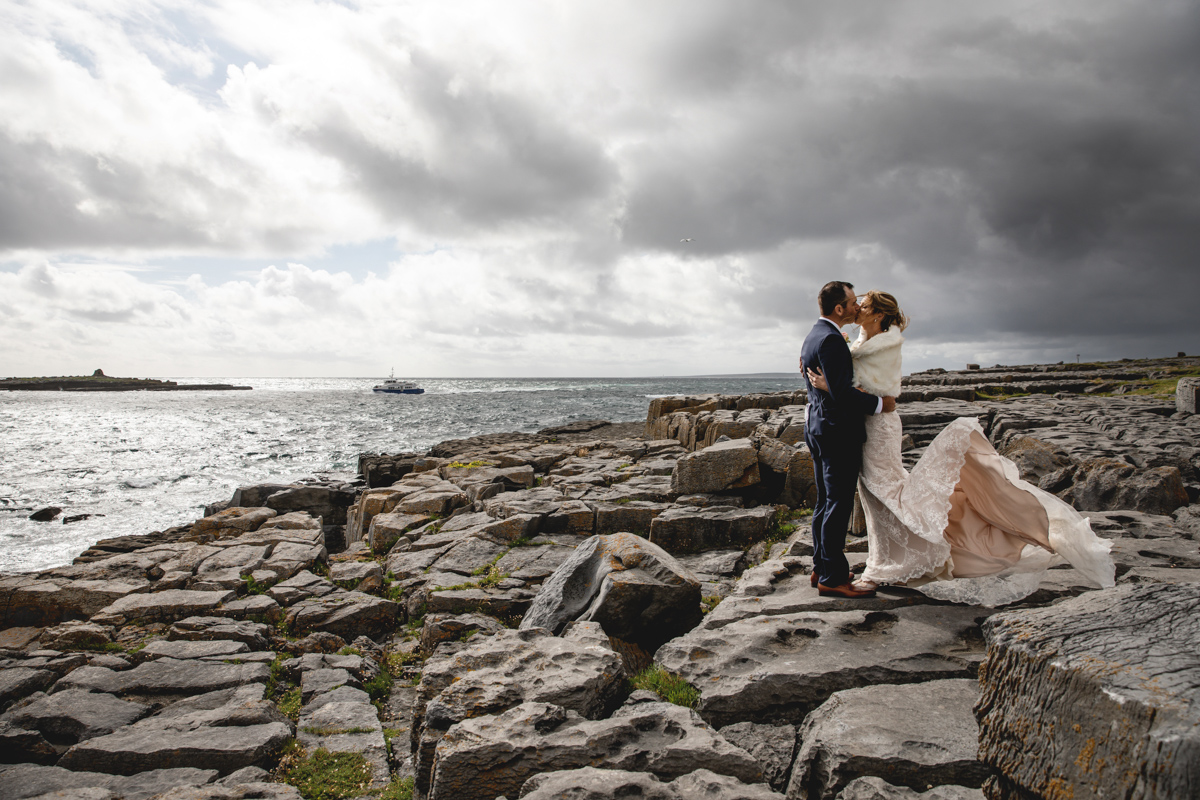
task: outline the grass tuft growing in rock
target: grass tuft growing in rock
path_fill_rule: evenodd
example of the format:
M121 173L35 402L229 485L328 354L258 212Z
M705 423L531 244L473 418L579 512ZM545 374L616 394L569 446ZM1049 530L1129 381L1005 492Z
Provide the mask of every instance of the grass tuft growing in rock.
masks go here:
M630 680L634 689L642 689L654 692L665 701L688 708L695 708L700 698L700 692L684 679L668 672L660 665L654 664L638 673Z
M414 792L414 778L411 776L404 778L394 778L385 789L381 796L381 800L411 800Z
M297 686L282 693L277 700L277 706L283 714L293 721L298 721L300 710L302 706L302 697L301 688Z
M306 800L339 800L361 796L368 793L372 777L371 765L361 753L332 753L321 747L310 756L293 740L286 749L277 771L278 779L295 787Z

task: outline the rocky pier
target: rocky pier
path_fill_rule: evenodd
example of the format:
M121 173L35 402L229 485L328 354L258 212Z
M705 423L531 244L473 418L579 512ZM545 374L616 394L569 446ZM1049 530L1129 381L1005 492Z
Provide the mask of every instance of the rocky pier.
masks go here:
M67 567L0 578L0 800L32 798L499 798L796 798L856 800L980 798L1172 798L1200 796L1200 408L1200 359L1179 359L938 371L908 376L900 407L910 464L950 419L972 415L1026 479L1074 504L1113 545L1118 586L1096 591L1066 565L1048 571L1034 593L1001 609L941 602L905 587L884 588L874 600L823 598L810 586L812 465L803 441L803 393L656 398L644 424L580 423L532 434L500 434L444 442L426 453L363 454L357 483L244 486L187 527L99 542ZM866 539L851 537L851 565L865 561Z

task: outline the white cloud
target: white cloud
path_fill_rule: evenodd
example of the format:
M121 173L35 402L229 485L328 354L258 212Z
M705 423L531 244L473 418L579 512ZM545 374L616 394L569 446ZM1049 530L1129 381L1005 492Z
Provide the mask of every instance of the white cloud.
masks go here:
M820 284L832 276L895 292L914 319L910 362L1047 358L1093 348L1090 358L1198 348L1197 335L1171 322L1191 315L1185 299L1200 293L1193 257L1199 245L1200 9L1186 3L1153 6L1121 1L965 4L940 0L874 2L450 3L342 3L114 0L107 4L46 0L0 7L0 252L6 339L0 371L64 371L110 354L146 374L363 374L404 358L410 375L639 374L788 370ZM393 239L402 257L362 270L304 267L335 248ZM179 282L154 266L185 255L227 259L228 269ZM275 264L230 282L239 258ZM1112 336L1113 319L1123 317L1147 339Z

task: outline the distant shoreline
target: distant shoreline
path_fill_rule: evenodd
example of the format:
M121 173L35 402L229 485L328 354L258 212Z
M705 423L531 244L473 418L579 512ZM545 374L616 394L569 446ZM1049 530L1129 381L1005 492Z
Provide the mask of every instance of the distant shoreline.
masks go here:
M180 384L174 381L167 381L154 379L120 378L101 375L84 376L31 378L12 378L0 379L0 390L11 391L72 391L76 392L151 391L186 391L205 390L209 391L252 390L252 386L240 386L228 384Z

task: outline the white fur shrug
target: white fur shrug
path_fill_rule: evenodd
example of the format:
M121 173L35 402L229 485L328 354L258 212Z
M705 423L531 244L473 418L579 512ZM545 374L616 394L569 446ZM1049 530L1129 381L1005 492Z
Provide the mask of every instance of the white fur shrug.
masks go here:
M904 340L898 327L893 327L869 339L865 338L865 332L860 332L860 336L850 347L853 360L854 376L854 386L876 396L899 396L901 391L901 346Z

